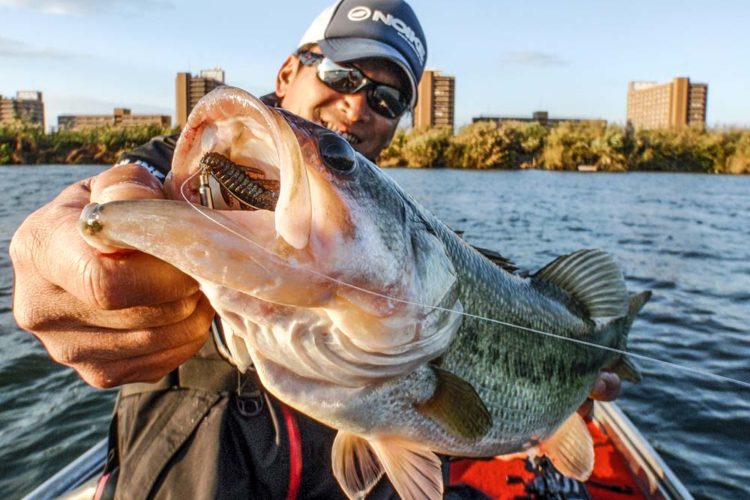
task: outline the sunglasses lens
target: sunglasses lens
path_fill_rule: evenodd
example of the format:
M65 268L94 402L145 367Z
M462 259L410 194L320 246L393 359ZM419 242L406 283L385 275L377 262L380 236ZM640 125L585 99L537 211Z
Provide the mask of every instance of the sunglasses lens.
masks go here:
M406 109L408 105L402 94L398 89L376 82L368 82L363 73L356 68L342 66L326 58L322 58L318 64L317 69L318 78L328 86L340 93L355 93L368 86L367 98L369 106L377 113L392 119L399 117Z
M400 91L394 88L386 86L381 84L371 88L368 94L368 103L374 111L388 118L397 118L406 110L407 104L404 100Z
M364 77L360 71L354 68L349 68L340 66L327 59L323 59L318 67L318 76L320 80L338 92L347 93L352 93L361 89L362 84Z

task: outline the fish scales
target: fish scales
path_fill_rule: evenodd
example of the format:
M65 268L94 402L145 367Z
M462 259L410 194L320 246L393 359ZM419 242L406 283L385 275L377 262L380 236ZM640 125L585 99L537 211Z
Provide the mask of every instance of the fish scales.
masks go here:
M549 420L561 420L574 411L585 397L609 354L604 351L543 336L521 329L474 317L466 316L449 349L440 359L440 366L472 383L494 417L494 424L484 441L491 449L487 451L492 454L511 453L528 441L529 436L542 436L549 432ZM561 314L561 306L529 285L529 281L502 270L485 259L457 237L439 221L434 220L432 224L443 240L458 272L459 293L465 313L522 327L572 338L589 339L594 332L594 322L569 314ZM507 441L507 450L498 450L497 442ZM507 436L520 436L509 440Z
M563 473L585 480L592 467L594 445L575 409L584 401L599 371L606 367L637 381L637 369L624 355L532 333L528 329L623 350L635 315L649 297L648 292L628 297L622 274L612 257L599 250L582 250L556 259L529 278L510 273L476 251L410 197L376 165L357 154L342 137L282 110L271 110L242 90L224 87L205 96L191 114L176 149L172 172L172 193L180 193L184 201L132 201L88 206L81 217L80 232L93 246L133 248L155 255L194 277L223 321L231 360L243 371L253 365L268 390L281 400L338 431L332 450L332 468L344 492L352 498L363 496L384 474L403 498L432 498L443 494L439 454L482 457L521 452L546 454ZM260 210L196 210L203 188L197 180L202 158L220 154L242 159L263 179L280 179L267 184L275 202Z

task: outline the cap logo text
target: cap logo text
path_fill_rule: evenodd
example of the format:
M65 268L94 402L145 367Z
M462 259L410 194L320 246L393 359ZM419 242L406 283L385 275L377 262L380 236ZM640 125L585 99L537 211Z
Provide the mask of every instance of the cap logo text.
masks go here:
M362 21L370 19L374 22L381 22L386 25L395 29L400 37L406 41L415 52L421 64L424 64L426 52L422 41L411 27L399 18L395 17L391 14L386 14L378 10L373 11L369 8L364 6L353 7L349 12L347 16L350 21Z

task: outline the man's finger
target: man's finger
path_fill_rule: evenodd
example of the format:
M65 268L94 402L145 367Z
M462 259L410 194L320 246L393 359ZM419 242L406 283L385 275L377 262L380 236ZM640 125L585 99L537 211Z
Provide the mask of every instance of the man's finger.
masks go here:
M25 307L16 309L17 321L26 329L37 332L49 331L74 327L80 325L118 330L132 330L152 328L180 322L194 313L202 296L200 292L176 300L158 304L139 305L120 309L105 310L85 303L59 287L52 285L35 274L16 284L15 297L20 300L23 296ZM45 306L49 304L55 304L55 309Z
M192 343L179 346L174 348L124 360L116 360L108 362L93 362L80 364L73 367L85 382L94 387L101 388L109 388L128 383L139 382L148 382L153 383L173 370L193 356L205 342L203 338Z
M161 183L154 176L138 165L130 164L115 166L92 179L90 202L103 203L118 200L149 199L164 199Z
M205 341L213 316L213 312L206 298L202 296L198 306L192 315L184 320L173 324L141 330L123 331L90 327L81 327L65 331L56 330L48 334L43 330L38 330L34 333L43 343L54 360L62 364L74 367L86 364L129 360L176 348L180 346Z
M616 374L609 372L601 372L598 379L591 391L589 397L594 400L609 401L615 400L619 395L621 388L621 383L620 379Z

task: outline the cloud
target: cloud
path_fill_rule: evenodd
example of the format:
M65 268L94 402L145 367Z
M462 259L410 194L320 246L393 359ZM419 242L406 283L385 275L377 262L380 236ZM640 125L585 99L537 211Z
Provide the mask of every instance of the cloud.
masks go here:
M175 5L169 0L0 0L0 6L29 9L52 15L81 15L112 12L136 14L155 9L162 10L173 10Z
M554 54L537 51L511 51L503 54L500 59L500 62L506 64L514 64L538 67L569 66L569 62Z
M55 59L76 57L78 55L73 53L45 47L37 46L24 42L7 38L0 36L0 58L4 57L17 58L35 58L39 59L48 58L55 58Z

